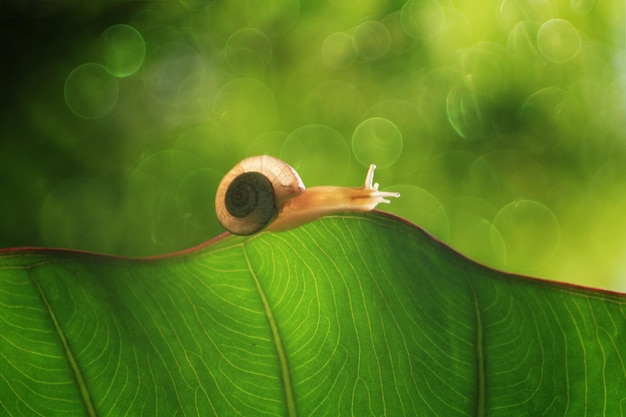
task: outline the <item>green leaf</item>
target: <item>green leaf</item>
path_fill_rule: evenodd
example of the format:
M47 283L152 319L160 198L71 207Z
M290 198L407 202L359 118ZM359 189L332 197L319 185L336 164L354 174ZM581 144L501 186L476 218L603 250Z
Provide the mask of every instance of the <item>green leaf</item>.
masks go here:
M626 298L622 295L504 274L469 261L415 227L391 217L375 214L329 217L289 232L246 237L224 236L203 247L170 256L148 259L131 259L55 250L13 250L0 253L0 412L7 415L170 416L178 415L401 416L623 415L626 411Z

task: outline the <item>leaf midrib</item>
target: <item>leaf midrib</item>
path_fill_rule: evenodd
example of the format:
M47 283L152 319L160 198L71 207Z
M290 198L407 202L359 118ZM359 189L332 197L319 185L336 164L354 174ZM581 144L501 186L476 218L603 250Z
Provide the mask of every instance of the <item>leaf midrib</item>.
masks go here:
M474 310L474 316L476 329L475 334L476 353L477 391L477 398L476 411L475 415L478 417L484 417L486 414L486 368L484 346L483 319L479 303L478 294L470 277L465 269L465 273L472 298Z
M270 327L272 339L278 359L282 385L286 403L287 413L289 417L297 417L295 400L287 356L278 325L274 317L273 312L264 290L253 268L248 256L245 246L242 246L243 253L248 267L255 284L258 293L263 305L264 311Z
M50 304L43 290L35 278L31 269L30 274L31 281L37 290L53 324L54 329L60 341L67 360L74 376L84 405L88 416L91 417L97 417L97 413L92 399L90 395L77 360L62 329Z

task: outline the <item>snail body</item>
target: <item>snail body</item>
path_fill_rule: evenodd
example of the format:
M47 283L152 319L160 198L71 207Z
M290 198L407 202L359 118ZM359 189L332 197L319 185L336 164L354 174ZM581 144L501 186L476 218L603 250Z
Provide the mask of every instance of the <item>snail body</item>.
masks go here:
M354 188L334 186L319 186L306 189L301 179L295 170L285 162L267 155L246 158L235 166L220 182L216 195L216 212L221 225L233 234L249 235L264 229L271 231L281 231L290 229L324 216L341 212L369 212L380 203L389 203L388 197L399 197L399 193L378 191L378 183L373 184L375 165L370 165L363 187Z

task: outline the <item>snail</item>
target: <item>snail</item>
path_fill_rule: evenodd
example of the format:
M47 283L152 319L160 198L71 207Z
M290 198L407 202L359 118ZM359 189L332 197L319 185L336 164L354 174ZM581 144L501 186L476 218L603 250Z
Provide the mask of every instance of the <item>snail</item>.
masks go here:
M306 189L297 172L289 164L270 156L265 155L246 158L225 175L218 187L216 195L216 211L218 219L224 228L234 234L241 235L249 235L262 230L277 231L287 230L327 215L342 212L367 212L372 210L380 203L389 203L388 197L400 197L399 193L378 190L378 183L373 183L373 176L376 165L370 164L363 187L353 188L334 186L317 186Z

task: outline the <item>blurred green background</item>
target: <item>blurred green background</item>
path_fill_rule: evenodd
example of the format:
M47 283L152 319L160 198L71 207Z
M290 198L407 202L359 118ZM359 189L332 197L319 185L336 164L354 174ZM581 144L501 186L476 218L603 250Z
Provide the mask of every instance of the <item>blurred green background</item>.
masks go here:
M361 185L369 162L378 164L376 179L383 189L401 191L402 198L380 208L401 215L473 259L504 270L626 291L626 64L623 0L485 0L478 2L447 0L369 0L269 1L104 2L9 2L0 7L0 37L2 44L2 106L0 129L0 175L3 193L0 202L0 247L39 246L71 248L132 256L163 254L197 245L223 231L215 219L213 199L217 183L230 168L247 155L266 154L277 156L296 167L306 185Z

